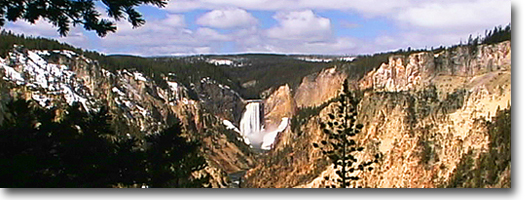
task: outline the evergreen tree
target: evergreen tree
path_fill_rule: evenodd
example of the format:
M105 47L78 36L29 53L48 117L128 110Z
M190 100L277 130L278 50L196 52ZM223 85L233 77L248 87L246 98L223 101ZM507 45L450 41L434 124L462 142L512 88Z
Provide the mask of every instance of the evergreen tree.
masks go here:
M357 122L357 106L358 102L354 99L353 95L348 88L348 80L345 80L343 86L342 92L339 97L337 106L334 112L328 114L328 122L322 122L321 127L322 131L328 138L327 140L323 140L318 143L313 143L313 147L321 149L322 153L330 159L336 169L336 173L339 177L338 181L339 185L326 186L326 187L337 188L335 187L344 188L351 186L351 182L359 180L361 178L352 174L358 171L370 171L374 169L372 165L379 162L380 154L375 155L375 160L366 162L360 161L356 158L355 154L364 150L364 148L357 143L355 139L357 134L361 133L363 125ZM329 176L324 178L328 180Z
M136 9L136 7L146 3L160 7L164 7L168 2L164 0L19 0L15 1L11 0L0 0L0 27L5 25L6 20L14 22L21 19L34 24L38 19L42 18L48 21L56 27L58 27L58 31L62 36L66 36L70 29L71 25L75 26L80 25L88 31L95 31L99 36L103 37L109 32L114 32L117 30L115 23L107 19L101 19L101 15L96 9L95 2L100 2L105 6L108 16L117 21L126 18L131 23L133 27L137 27L143 25L145 21L140 13Z
M181 128L179 123L158 134L151 135L147 137L148 144L145 148L141 141L131 136L124 135L118 136L110 126L111 117L105 107L94 113L83 112L79 104L74 104L66 109L63 116L57 116L57 109L42 109L34 101L16 100L6 104L4 119L0 127L0 183L0 187L16 188L21 187L121 187L134 187L145 185L156 187L202 187L209 181L207 176L193 179L193 173L204 168L206 163L204 158L200 154L198 143L186 140L181 134Z
M53 112L49 111L47 112L37 108L33 108L30 103L22 100L18 100L5 105L6 110L2 124L0 126L0 169L0 187L42 187L49 183L49 176L52 176L54 167L58 164L57 160L52 149L56 144L49 135L40 133L56 127L51 121L54 117ZM38 122L39 117L43 120Z
M110 127L110 119L107 109L103 108L99 111L91 114L82 111L80 104L76 103L65 111L67 111L63 119L59 121L61 127L51 133L60 141L57 151L60 161L61 167L59 171L60 185L67 187L110 187L119 183L112 177L119 173L119 169L116 167L113 159L116 155L116 147L113 138L117 135Z
M147 185L151 187L202 187L204 183L208 182L209 177L205 176L191 181L192 173L204 169L206 166L206 159L199 154L199 144L194 141L187 141L187 139L181 136L181 127L179 121L172 126L158 134L149 135L146 139L148 144L146 153L147 157L147 163L148 181Z
M488 151L477 152L470 150L466 153L463 154L456 170L454 170L454 174L447 184L446 182L442 187L453 188L480 188L493 187L510 188L511 186L510 177L506 178L504 176L505 171L511 169L511 107L500 111L498 106L496 114L490 121L483 118L477 119L475 123L483 124L487 127L489 143Z
M116 152L113 156L112 161L117 169L118 169L118 173L113 174L113 179L115 179L118 185L124 187L135 187L147 184L146 159L146 155L142 147L142 143L137 137L131 136L120 136L115 145Z
M492 31L487 31L485 32L485 36L481 41L482 44L495 44L504 41L511 40L511 25L510 23L504 28L502 28L502 26L495 27Z

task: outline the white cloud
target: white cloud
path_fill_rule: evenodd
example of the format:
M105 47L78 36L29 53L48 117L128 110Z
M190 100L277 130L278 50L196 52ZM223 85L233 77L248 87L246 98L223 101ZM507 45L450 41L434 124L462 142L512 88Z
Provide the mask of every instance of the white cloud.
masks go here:
M119 22L118 26L119 28L117 32L100 39L100 43L103 48L103 52L112 54L119 53L124 53L147 56L150 55L176 55L187 54L214 53L210 47L218 43L229 40L229 37L209 28L199 28L194 31L190 30L185 27L184 19L182 15L168 15L165 19L149 20L144 26L133 29L129 23L123 22Z
M357 1L341 0L298 0L300 1L286 0L291 2L291 4L295 4L295 7L306 9L338 10L345 11L356 11L361 14L371 17L376 16L387 16L394 12L398 10L403 9L410 5L409 0L398 0L394 1L376 0Z
M198 28L196 31L196 35L200 37L201 38L205 38L211 41L225 41L232 40L230 39L232 38L227 35L222 34L215 30L210 28Z
M130 53L138 55L161 55L215 53L231 53L220 51L225 44L236 52L318 53L350 54L355 53L371 53L410 47L414 49L443 45L447 46L466 39L469 34L483 34L485 29L490 29L495 26L508 24L511 19L511 0L409 0L387 1L378 0L360 1L338 0L250 0L179 0L168 3L167 13L163 19L148 19L144 26L133 29L125 19L117 22L118 32L109 34L104 38L92 37L80 27L73 28L68 37L59 37L55 27L41 19L34 25L24 22L7 23L6 28L19 33L54 38L78 47L102 49L103 53ZM379 19L389 24L389 28L372 34L379 36L373 38L359 39L346 36L336 36L342 32L367 30L367 26L356 24L351 19L331 18L319 15L320 11L333 11L331 10L351 13L365 19ZM250 13L256 10L275 11L274 19L278 22L272 27L264 28L260 25L268 21L260 21ZM197 10L208 10L194 22L187 21L182 13L177 12ZM192 28L194 23L204 27ZM342 26L334 28L334 23ZM224 32L217 29L229 29Z
M235 8L230 8L228 9L214 10L207 13L202 16L198 19L197 18L196 24L217 28L227 29L231 28L244 27L257 24L258 20L246 11L241 9Z
M330 40L318 42L314 42L291 40L283 40L260 37L248 37L241 42L238 42L238 49L242 52L247 52L254 53L258 52L271 53L294 54L354 54L362 46L359 41L353 38L347 37L333 38Z
M201 9L202 7L202 6L201 2L189 0L181 0L179 1L169 1L165 8L165 9L170 11L173 12L185 12L197 9Z
M12 23L8 23L5 28L16 33L23 33L26 35L31 35L57 39L75 46L88 49L98 49L100 52L110 54L130 54L146 56L157 55L174 55L187 54L216 53L211 46L216 46L222 41L229 40L228 36L219 33L213 29L205 28L201 28L194 31L186 29L186 25L184 15L174 14L168 14L162 19L157 19L147 20L145 25L134 29L128 22L124 20L116 22L118 28L116 33L109 33L106 37L100 38L99 37L89 38L88 35L93 33L89 33L81 27L73 27L67 37L60 37L55 27L51 24L43 20L38 20L34 25L24 21L19 21Z
M459 1L431 2L423 3L416 7L410 7L398 14L397 18L400 22L404 22L416 27L432 29L453 30L469 30L483 28L490 28L491 26L510 23L511 17L511 7L510 0L477 0L475 1Z
M387 15L395 10L403 8L410 5L408 0L385 1L381 0L353 1L345 0L278 0L280 1L272 0L193 0L178 0L176 1L170 1L166 9L175 12L182 12L200 9L219 9L233 7L249 10L285 11L312 9L337 10L352 10L367 15Z
M137 32L141 33L155 31L159 31L173 29L178 29L186 27L184 15L173 14L169 14L163 19L147 20L145 25L135 28L132 27L129 22L123 20L116 22L117 28L116 34L126 34L132 32L136 33ZM110 37L116 33L111 33L106 37Z
M172 27L184 27L186 26L185 21L185 19L183 15L172 14L168 14L166 18L163 20L162 21L161 25L166 25Z
M59 36L58 31L57 33L57 28L53 27L50 23L43 20L38 20L33 24L30 23L26 21L22 21L21 20L17 21L7 25L7 28L13 31L20 32L24 32L22 33L32 35L36 33L40 35L50 37L55 37Z
M437 47L442 45L447 46L459 43L461 39L464 43L470 34L474 36L483 35L486 29L491 29L495 26L500 25L505 25L511 22L511 5L510 0L466 0L462 1L448 0L442 0L438 1L422 1L412 5L390 17L393 21L397 32L384 33L378 37L373 42L373 48L371 48L374 52L381 51L411 48L413 49Z
M278 1L274 0L223 0L178 0L176 1L170 1L166 7L167 10L174 12L185 12L198 9L216 9L235 8L239 8L247 10L280 10L284 9L290 5L291 1L289 0Z
M271 38L279 39L284 40L293 40L316 41L322 41L330 38L332 33L331 28L331 24L330 19L318 16L311 10L306 10L302 11L284 12L277 13L274 17L278 22L279 26L271 28L267 31L267 36Z
M34 24L31 24L25 21L19 21L7 24L6 28L16 33L23 33L26 35L30 35L56 39L74 46L87 49L98 49L105 53L115 54L116 53L129 53L139 55L152 55L177 53L181 51L189 52L193 52L193 46L197 46L200 41L208 42L206 39L196 39L196 35L184 29L185 25L184 15L168 14L164 19L150 20L142 27L134 28L126 20L117 21L117 33L109 33L104 39L97 36L90 39L87 35L96 33L85 31L81 26L75 27L71 27L71 30L66 37L60 37L56 28L50 23L41 19ZM178 39L184 39L182 42Z
M192 50L197 54L210 54L212 51L211 47L206 46L204 47L196 47Z
M342 38L337 38L331 41L324 42L320 42L302 43L295 45L291 45L283 48L282 51L283 53L288 52L293 53L297 53L326 54L354 54L359 47L358 42L354 39L347 37L340 37Z

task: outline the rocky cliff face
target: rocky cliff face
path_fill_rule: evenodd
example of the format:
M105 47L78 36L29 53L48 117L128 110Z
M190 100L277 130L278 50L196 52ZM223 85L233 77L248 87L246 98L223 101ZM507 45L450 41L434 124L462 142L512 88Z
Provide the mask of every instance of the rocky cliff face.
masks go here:
M288 84L280 87L275 91L264 101L265 125L267 128L276 127L278 126L282 118L290 118L295 114L296 108L295 100L292 96L291 90Z
M317 106L336 96L337 96L340 85L344 80L347 76L347 75L338 71L336 67L332 67L334 68L329 68L322 71L316 75L312 75L305 77L300 85L297 89L295 93L294 98L298 107L308 107Z
M304 77L301 83L295 91L295 92L287 85L280 86L280 87L268 95L264 102L265 114L265 126L270 129L278 126L282 118L292 118L300 107L301 108L316 107L338 95L338 91L340 87L340 83L343 82L347 75L337 69L337 66L325 69L317 73ZM285 131L281 132L277 137L274 145L276 149L281 149L285 146L293 142L294 139L292 131L289 126Z
M510 187L510 152L495 150L508 144L494 138L510 137L510 132L494 134L493 123L506 114L500 110L511 107L511 54L510 41L494 45L482 45L477 47L477 55L467 54L464 46L434 54L427 52L411 54L407 57L393 56L378 68L364 76L358 83L361 89L358 110L358 121L364 125L363 132L357 139L357 143L365 146L365 151L355 156L362 160L367 160L377 154L383 155L373 171L355 172L361 179L352 183L353 187ZM336 102L321 108L320 112L307 119L298 130L286 135L288 143L279 143L258 166L246 173L251 187L324 187L330 185L337 177L333 168L319 150L312 148L312 143L323 139L319 122L325 120L332 106ZM486 161L498 155L509 159L504 161ZM329 87L340 88L342 81L335 82ZM317 92L310 94L300 94L305 97L315 97ZM490 162L499 163L498 167L488 167ZM492 156L487 156L488 152L500 152ZM475 172L479 175L467 175Z
M290 128L281 134L276 141L275 148L262 157L256 166L246 173L247 181L247 187L264 188L288 188L307 183L315 178L326 169L328 163L319 151L315 151L311 144L316 141L322 139L322 134L319 128L320 116L312 116L300 129L300 131L294 131ZM320 113L324 114L328 111L323 109Z
M251 169L246 174L248 187L325 187L336 179L335 171L320 151L312 147L312 143L325 139L320 128L320 122L327 120L327 116L337 103L329 101L338 95L343 81L347 76L336 68L330 68L304 78L299 87L294 89L284 84L264 97L265 121L266 128L277 126L283 117L293 117L292 124L277 136L274 148L257 159L233 130L226 129L222 120L238 122L244 109L244 101L235 91L208 78L204 78L187 88L176 82L172 74L165 75L166 87L161 87L148 77L133 70L119 70L112 72L103 69L94 61L68 51L32 51L17 46L6 58L0 58L0 96L3 101L12 98L33 99L43 107L58 106L79 102L86 111L90 112L107 105L114 118L114 128L121 134L143 135L157 132L174 123L176 118L181 119L186 136L203 142L202 151L210 165L194 176L211 175L213 187L226 187L226 174ZM505 112L497 111L511 106L511 52L510 41L494 45L479 45L474 52L466 46L435 53L429 52L416 53L406 56L392 56L389 60L356 82L356 95L360 100L358 107L358 121L365 125L356 142L366 147L356 158L367 160L373 155L380 154L381 158L374 170L356 173L361 179L353 183L351 187L432 187L465 186L464 181L484 187L510 187L510 152L500 150L505 148L504 137L492 126ZM491 172L481 171L469 176L470 171L492 165L486 163L497 163ZM198 97L190 98L189 92L195 92ZM0 106L0 123L2 119L3 106ZM472 177L485 177L482 181Z
M273 149L260 159L259 165L247 172L246 177L248 177L248 187L275 187L280 188L293 187L317 176L326 167L327 163L321 156L320 152L314 152L311 143L320 139L321 131L317 128L321 119L317 116L312 116L299 132L293 130L291 125L278 135L275 141ZM321 72L305 77L297 89L294 96L288 85L281 86L265 99L265 123L271 126L279 123L283 117L291 117L297 115L297 111L302 108L309 108L318 107L322 104L338 95L338 91L346 75L333 67L321 71Z
M239 94L233 90L228 86L220 84L207 77L202 79L197 83L193 85L193 89L199 94L199 99L204 108L209 111L213 113L221 118L234 122L238 122L242 116L243 111L245 104Z
M412 54L407 57L401 56L393 56L389 58L389 62L383 64L377 69L368 73L359 83L361 90L371 88L377 91L402 91L425 88L432 82L440 82L440 79L435 80L436 77L449 76L453 76L465 81L470 78L495 71L511 71L511 49L510 42L508 41L493 45L480 45L476 47L474 52L469 51L469 47L465 47L461 46L454 49L444 51L434 54L430 52L424 52ZM450 85L457 85L461 82L457 82Z
M225 172L231 172L246 168L253 163L253 158L244 151L240 151L239 143L235 143L235 136L225 136L221 130L223 126L217 116L211 114L201 102L189 98L188 89L176 82L168 74L165 78L168 88L160 87L151 79L138 72L126 70L120 70L113 72L103 69L94 61L69 51L34 51L16 47L5 60L0 58L0 72L3 78L1 83L2 101L13 98L33 99L44 107L59 106L79 102L87 112L95 111L102 106L107 106L114 118L113 124L117 133L139 135L155 133L173 124L179 118L188 137L204 141L203 149L210 164L203 173L210 173L212 178L211 184L215 187L225 187ZM213 89L213 80L207 80L202 83L208 86L199 86L203 92L202 97L213 96L215 102L229 102L218 109L227 111L218 113L224 113L225 118L234 118L232 110L238 106L237 96L225 86L215 85L220 89ZM219 144L229 148L216 148Z

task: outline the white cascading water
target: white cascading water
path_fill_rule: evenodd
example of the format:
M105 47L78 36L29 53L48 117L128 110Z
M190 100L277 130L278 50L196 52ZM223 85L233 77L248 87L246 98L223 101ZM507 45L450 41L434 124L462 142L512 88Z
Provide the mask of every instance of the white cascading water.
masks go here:
M260 102L251 102L246 105L246 109L241 119L240 124L240 130L242 135L245 139L246 144L251 144L250 140L247 138L255 136L253 135L255 134L259 134L261 131L261 123Z
M278 133L284 131L288 125L290 119L286 118L283 118L280 124L277 128L273 128L269 130L265 130L261 123L262 119L261 106L262 102L253 101L255 102L250 102L246 105L246 109L241 119L240 124L240 132L246 144L250 145L255 148L259 148L267 150L271 149L276 137ZM230 127L231 130L236 128L229 122L225 122L226 126Z

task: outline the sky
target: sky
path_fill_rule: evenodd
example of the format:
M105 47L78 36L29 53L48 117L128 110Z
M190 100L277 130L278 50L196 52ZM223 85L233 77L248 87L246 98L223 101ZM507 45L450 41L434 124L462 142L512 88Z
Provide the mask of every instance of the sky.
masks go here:
M125 20L117 21L118 30L102 38L79 27L73 27L67 37L60 37L54 26L44 20L40 20L33 24L23 21L7 23L4 28L19 33L56 39L84 49L93 50L107 54L127 54L143 56L161 56L211 54L264 53L305 54L353 55L376 53L406 48L418 49L452 45L468 39L469 35L484 35L486 30L500 25L505 26L511 22L511 0L336 0L171 0L166 7L141 6L137 9L144 15L147 24L135 29ZM107 17L102 3L97 5L103 16Z

